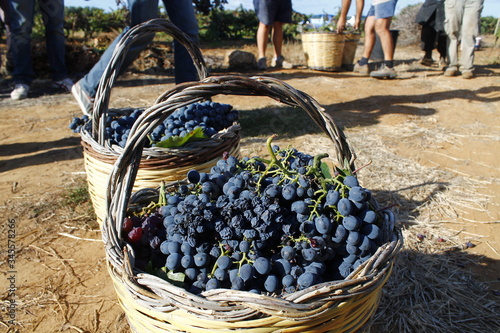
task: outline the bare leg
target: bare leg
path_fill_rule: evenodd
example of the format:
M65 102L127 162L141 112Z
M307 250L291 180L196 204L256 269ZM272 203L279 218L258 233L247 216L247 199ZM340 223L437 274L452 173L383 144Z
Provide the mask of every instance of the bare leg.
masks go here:
M272 38L273 42L274 52L274 58L276 58L282 55L283 34L283 23L281 22L275 22L273 26Z
M393 61L394 47L392 36L389 29L391 22L392 18L384 18L375 20L375 30L379 37L384 54L384 60L389 61Z
M375 44L376 37L375 36L375 17L373 16L368 16L365 22L365 39L364 44L363 57L369 59Z
M268 42L268 38L271 27L270 25L266 25L261 22L259 22L259 26L257 32L257 39L258 55L259 59L265 57Z

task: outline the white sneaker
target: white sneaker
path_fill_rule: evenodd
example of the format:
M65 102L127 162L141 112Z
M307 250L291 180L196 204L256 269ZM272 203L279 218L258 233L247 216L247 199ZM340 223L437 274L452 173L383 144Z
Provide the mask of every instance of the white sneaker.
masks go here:
M58 88L60 88L66 91L67 92L71 91L71 89L74 83L73 82L70 78L65 78L64 80L56 81L54 81L53 86L53 87Z
M71 90L72 93L82 111L84 115L89 115L91 114L93 109L94 99L90 97L88 93L82 88L78 82L74 84L73 83Z
M29 85L23 84L15 84L15 88L14 89L11 93L11 98L15 100L19 100L27 98L28 94L30 88Z

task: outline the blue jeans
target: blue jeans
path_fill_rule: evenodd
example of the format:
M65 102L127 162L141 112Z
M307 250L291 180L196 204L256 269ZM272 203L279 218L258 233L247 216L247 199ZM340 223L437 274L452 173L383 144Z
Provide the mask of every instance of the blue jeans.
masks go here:
M179 29L188 35L194 41L198 44L198 25L191 0L163 0L170 21L176 25ZM112 57L114 50L120 39L130 28L128 26L109 46L100 59L87 74L79 82L80 86L92 97L95 96L100 79ZM178 42L174 40L174 64L175 82L179 83L198 80L197 72L191 57L185 47ZM158 18L158 0L128 0L131 21L130 26L132 27L136 25L154 18ZM152 40L155 36L149 36L135 42L130 48L123 62L121 70L123 71L133 62Z
M10 49L12 53L14 67L13 78L15 83L31 84L35 76L31 54L31 35L33 26L35 9L35 0L11 0L9 3L10 26L11 42ZM50 67L52 79L58 81L67 78L67 72L65 64L65 47L64 24L64 0L38 0L45 28L45 35L48 59Z

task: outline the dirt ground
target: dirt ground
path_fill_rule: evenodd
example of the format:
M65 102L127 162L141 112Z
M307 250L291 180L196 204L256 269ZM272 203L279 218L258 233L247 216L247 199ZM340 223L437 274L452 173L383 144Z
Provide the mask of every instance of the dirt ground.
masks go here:
M476 260L469 268L476 279L486 286L488 297L498 307L500 284L500 134L500 47L493 47L493 37L483 41L484 48L476 53L477 77L467 81L459 77L444 77L438 67L424 67L417 64L422 52L416 47L398 47L396 51L398 78L394 80L378 80L348 72L322 72L310 70L303 66L289 70L268 70L264 75L273 76L310 95L323 105L343 129L358 155L359 164L372 163L360 175L366 187L388 194L385 203L394 204L401 225L409 229L417 226L442 237L438 240L461 245L471 242L463 250ZM109 278L98 225L89 217L88 204L75 206L67 202L67 193L84 184L85 174L80 137L67 128L73 116L80 116L80 111L72 96L47 87L48 81L36 81L29 99L15 102L9 98L10 88L4 84L0 88L0 211L2 218L0 230L0 293L2 300L0 332L128 332L129 328ZM111 107L148 106L164 91L174 85L172 77L131 74L120 79L111 93ZM279 108L278 103L265 97L216 97L242 111L250 124L252 111L265 111L282 123L265 123L261 132L242 129L242 155L251 155L260 151L264 137L290 121ZM309 132L301 130L278 139L306 152L330 149L324 135L316 129ZM204 54L213 58L222 57L225 50L202 49ZM15 254L7 260L8 244L15 244ZM15 315L16 326L9 325L10 315ZM236 74L249 75L264 74L250 71ZM222 71L213 71L212 75L228 74ZM290 124L300 129L300 123Z

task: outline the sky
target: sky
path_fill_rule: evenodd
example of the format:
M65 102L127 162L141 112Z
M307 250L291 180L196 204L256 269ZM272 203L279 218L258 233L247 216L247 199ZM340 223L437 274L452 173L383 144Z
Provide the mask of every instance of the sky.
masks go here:
M292 4L295 11L306 15L327 13L335 15L340 10L341 0L292 0ZM65 0L65 5L68 6L95 7L102 8L106 10L113 10L117 9L116 0ZM483 6L482 16L487 16L500 17L500 0L484 0L484 8ZM247 9L253 9L253 0L228 0L228 4L224 6L227 9L236 9L241 5ZM399 0L396 9L396 13L407 6L412 4L423 3L423 0ZM351 9L348 15L354 15L355 11L355 0L352 0ZM366 0L364 14L367 13L369 0Z

